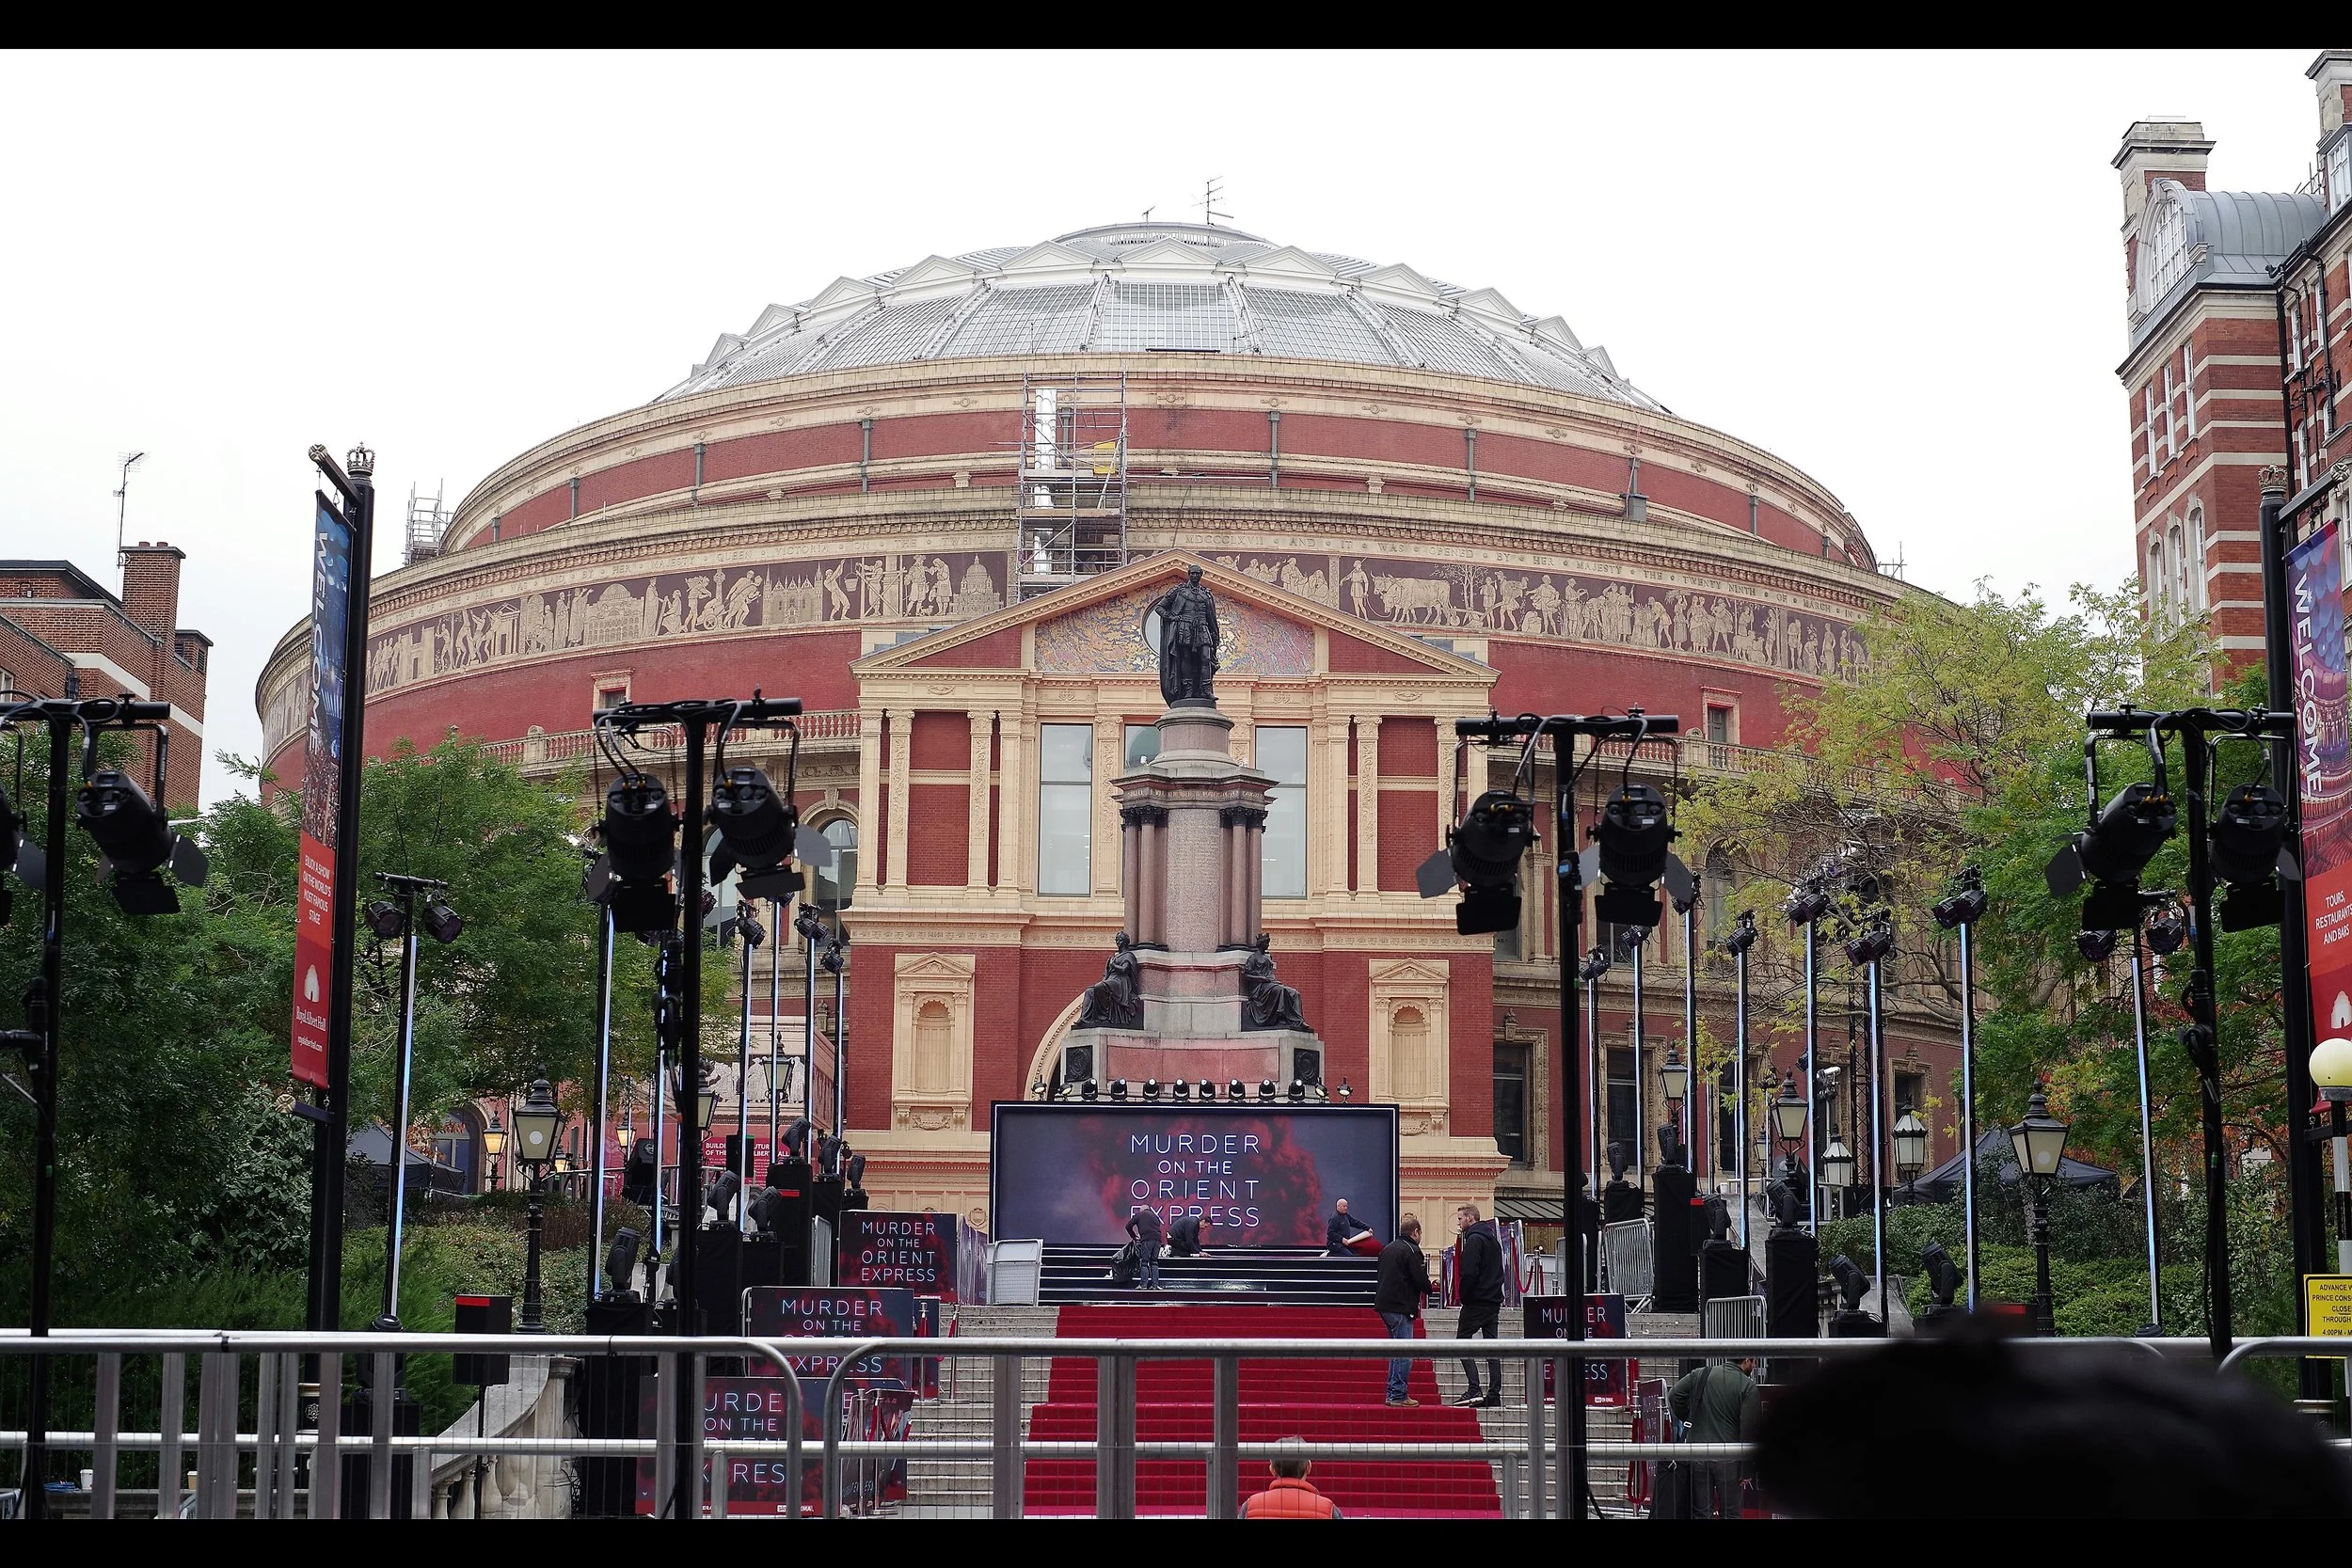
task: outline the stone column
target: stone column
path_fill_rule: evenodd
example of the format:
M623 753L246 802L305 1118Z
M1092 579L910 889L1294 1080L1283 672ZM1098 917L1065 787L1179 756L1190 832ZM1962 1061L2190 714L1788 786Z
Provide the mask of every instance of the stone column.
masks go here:
M887 826L887 887L904 890L909 884L908 850L911 784L911 733L914 715L911 710L889 710L888 758L889 803Z
M1244 905L1245 927L1241 940L1246 943L1254 943L1262 928L1263 911L1263 834L1266 813L1263 808L1248 808L1243 832L1243 871L1247 888Z
M878 885L878 870L883 858L873 850L885 846L882 814L879 808L882 793L882 740L887 710L868 709L861 713L858 799L858 818L861 841L870 847L859 856L853 895L861 897L874 894Z
M1141 826L1139 807L1127 806L1120 812L1121 834L1122 894L1124 908L1123 928L1132 942L1141 942L1144 926L1144 902L1141 877Z
M967 863L967 891L978 892L987 888L990 841L990 772L993 711L976 710L967 715L970 728L970 752Z
M1446 833L1457 818L1458 775L1461 765L1459 753L1463 749L1452 744L1451 719L1439 714L1435 721L1438 734L1438 818L1433 843L1443 845L1446 841ZM1470 766L1477 767L1474 756Z
M1221 881L1225 922L1220 945L1238 946L1248 941L1245 903L1247 895L1246 854L1248 835L1245 823L1246 808L1227 807L1220 813L1225 841Z
M1360 895L1378 891L1378 810L1379 802L1378 734L1381 721L1378 716L1358 716L1356 720L1358 736L1357 777L1357 852L1358 867L1355 891Z
M1143 934L1136 940L1157 945L1172 945L1167 915L1168 811L1165 807L1148 804L1137 806Z
M1030 712L1025 702L1020 711L1003 714L998 734L997 886L1016 890L1032 885L1027 861L1028 828L1038 806L1028 774Z
M1315 743L1309 764L1310 810L1309 892L1311 896L1328 891L1348 892L1347 873L1348 722L1344 717L1325 718L1312 733Z

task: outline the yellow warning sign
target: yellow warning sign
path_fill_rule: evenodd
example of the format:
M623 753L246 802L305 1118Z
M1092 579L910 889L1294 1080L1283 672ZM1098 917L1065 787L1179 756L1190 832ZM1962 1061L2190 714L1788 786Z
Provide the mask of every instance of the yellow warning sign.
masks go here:
M2352 1337L2352 1275L2309 1275L2304 1279L2308 1333L2312 1337Z

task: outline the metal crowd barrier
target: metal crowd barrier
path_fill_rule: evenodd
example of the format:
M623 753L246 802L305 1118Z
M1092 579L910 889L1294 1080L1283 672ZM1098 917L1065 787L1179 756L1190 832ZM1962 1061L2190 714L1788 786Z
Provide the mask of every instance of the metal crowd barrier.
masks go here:
M244 1463L251 1462L253 1517L296 1517L298 1458L311 1458L307 1516L339 1517L343 1457L367 1457L368 1518L391 1516L394 1456L414 1455L411 1511L425 1515L434 1455L655 1460L654 1499L672 1495L675 1461L683 1450L707 1477L690 1489L698 1513L730 1519L733 1459L781 1460L787 1506L759 1516L799 1517L804 1491L803 1382L821 1433L818 1494L824 1517L877 1512L881 1468L914 1460L986 1463L989 1515L1022 1516L1027 1461L1092 1461L1096 1516L1135 1518L1138 1460L1197 1460L1206 1465L1206 1516L1236 1514L1245 1463L1287 1454L1314 1460L1485 1462L1498 1473L1507 1513L1522 1517L1557 1517L1567 1406L1537 1397L1547 1365L1558 1388L1581 1386L1581 1361L1741 1359L1817 1363L1878 1354L1883 1339L1773 1339L1753 1336L1581 1341L1517 1338L1475 1342L1478 1358L1499 1357L1522 1377L1518 1401L1489 1413L1476 1441L1241 1440L1241 1370L1243 1362L1455 1360L1471 1341L1087 1339L992 1336L867 1339L423 1334L163 1333L67 1330L40 1340L0 1330L0 1356L94 1357L97 1418L90 1430L48 1432L47 1449L91 1454L90 1516L118 1516L118 1462L125 1451L158 1454L157 1517L183 1517L180 1463L192 1447L197 1464L191 1510L196 1517L238 1517ZM656 1358L655 1433L632 1438L395 1435L391 1401L373 1402L373 1430L360 1435L296 1430L300 1357L319 1355L318 1386L340 1390L344 1356L370 1355L374 1387L390 1386L396 1356L460 1353ZM989 1375L985 1435L856 1436L879 1404L852 1370L876 1355L984 1363ZM772 1377L787 1402L785 1438L677 1439L673 1379L688 1356L704 1403L710 1359L741 1357L785 1367L792 1356L826 1358L838 1369L823 1380ZM1190 1441L1137 1438L1137 1372L1148 1362L1209 1364L1210 1436ZM1056 1441L1028 1436L1025 1375L1058 1360L1094 1363L1094 1436ZM1734 1461L1751 1456L1749 1445L1635 1442L1596 1436L1583 1445L1586 1465L1668 1458ZM119 1426L124 1355L161 1357L163 1399L157 1431ZM2205 1360L2203 1338L2012 1340L2026 1354L2124 1349L2159 1356ZM2343 1354L2344 1340L2280 1338L2243 1341L2221 1365L2226 1371L2256 1356ZM257 1356L254 1431L240 1431L241 1358ZM198 1357L198 1418L193 1434L182 1423L188 1357ZM0 1447L24 1450L26 1433L0 1430Z
M1630 1310L1652 1296L1654 1286L1653 1238L1648 1220L1620 1222L1603 1227L1600 1233L1602 1274L1608 1291L1624 1296Z

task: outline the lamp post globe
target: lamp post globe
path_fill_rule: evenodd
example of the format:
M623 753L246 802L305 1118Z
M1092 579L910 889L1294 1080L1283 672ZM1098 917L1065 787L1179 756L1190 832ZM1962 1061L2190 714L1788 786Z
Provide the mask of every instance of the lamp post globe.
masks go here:
M2347 1103L2352 1101L2352 1038L2332 1037L2320 1042L2310 1055L2310 1069L2314 1087L2328 1108L2334 1165L2338 1274L2352 1274L2352 1126L2347 1123Z
M1926 1166L1930 1133L1929 1129L1913 1109L1906 1105L1892 1130L1894 1159L1899 1176L1907 1188Z
M525 1290L517 1333L543 1333L546 1329L540 1269L544 1225L542 1187L545 1174L557 1158L563 1114L546 1079L533 1082L522 1103L513 1109L518 1161L525 1168L529 1203Z
M1834 1191L1851 1187L1856 1168L1855 1157L1840 1139L1834 1136L1821 1155L1821 1173L1824 1185Z
M2310 1069L2313 1084L2323 1099L2336 1102L2352 1101L2352 1038L2332 1037L2319 1042L2310 1054Z
M2044 1338L2056 1335L2049 1261L2048 1208L2050 1193L2060 1169L2069 1124L2050 1115L2043 1085L2037 1083L2024 1118L2010 1130L2013 1149L2028 1198L2029 1236L2036 1254L2036 1291L2031 1315L2034 1333Z
M485 1177L493 1190L503 1186L502 1158L504 1154L507 1133L494 1112L490 1117L482 1137L483 1149L485 1159Z

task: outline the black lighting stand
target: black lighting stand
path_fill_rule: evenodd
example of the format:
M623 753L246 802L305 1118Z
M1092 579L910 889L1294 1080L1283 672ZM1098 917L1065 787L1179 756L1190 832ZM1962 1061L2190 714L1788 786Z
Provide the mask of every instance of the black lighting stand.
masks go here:
M2184 998L2190 1021L2179 1036L2200 1079L2206 1214L2205 1258L2209 1340L2217 1359L2229 1353L2233 1336L2233 1307L2227 1240L2227 1161L2214 975L2214 885L2207 785L2211 770L2213 736L2292 742L2294 715L2264 709L2191 708L2163 712L2130 708L2092 711L2086 721L2094 736L2143 736L2159 754L2164 736L2176 735L2182 742L2184 783L2181 816L2186 819L2189 895L2193 908L2192 965ZM2299 970L2287 969L2283 988L2291 999L2306 982ZM2291 1037L2285 1053L2290 1063L2308 1053ZM2307 1117L2309 1090L2304 1104L2290 1106L2298 1128ZM2287 840L2290 850L2300 851L2296 830L2290 824ZM2091 791L2091 811L2100 809L2094 773ZM2099 897L2095 893L2085 910L2087 923ZM2139 894L2130 890L2136 925Z
M1645 715L1636 710L1622 718L1560 715L1455 721L1457 738L1493 742L1524 737L1531 751L1537 737L1547 733L1555 736L1552 783L1556 846L1561 1012L1559 1036L1564 1137L1583 1094L1576 1045L1579 1036L1578 955L1581 949L1582 893L1588 879L1584 855L1574 852L1579 832L1572 787L1579 768L1571 766L1575 736L1590 737L1596 751L1604 742L1620 739L1636 747L1650 735L1676 735L1680 726L1677 715ZM1564 1481L1563 1518L1581 1520L1593 1506L1587 1466L1587 1427L1583 1399L1585 1373L1583 1358L1571 1353L1558 1393L1566 1406L1565 1448L1560 1463ZM1565 1336L1572 1347L1584 1341L1586 1284L1581 1247L1565 1246ZM1575 1161L1561 1160L1564 1228L1572 1228L1578 1210Z
M24 996L25 1028L0 1033L0 1045L23 1052L36 1099L35 1176L30 1337L46 1338L51 1329L56 1198L57 1087L59 1075L71 739L84 736L84 776L93 768L99 732L142 730L155 735L155 813L160 818L167 762L168 703L138 701L125 696L106 699L33 699L0 709L0 729L37 720L49 727L47 816L39 865L16 844L14 823L6 824L19 876L40 882L43 912L40 973ZM24 1517L47 1517L46 1478L49 1357L39 1354L32 1359L30 1398L21 1477Z
M416 979L420 935L415 913L418 894L436 894L448 887L445 881L399 874L376 873L376 880L398 898L401 956L399 1015L396 1042L396 1102L390 1140L387 1255L382 1313L373 1327L384 1332L399 1332L398 1297L405 1212L406 1132L411 1116Z
M685 769L677 903L685 938L681 944L682 979L675 1031L679 1081L688 1092L701 1084L701 909L704 887L707 790L706 750L715 729L775 727L803 712L798 698L766 699L756 693L750 699L693 699L666 703L623 704L593 714L596 727L625 735L674 725L683 732ZM680 1208L671 1275L677 1333L691 1336L701 1331L696 1298L696 1207L701 1197L701 1149L690 1107L681 1104L677 1181ZM655 1503L656 1514L684 1521L699 1514L700 1476L695 1463L702 1403L691 1352L679 1352L675 1358L676 1430L673 1495ZM660 1132L658 1113L653 1135Z

